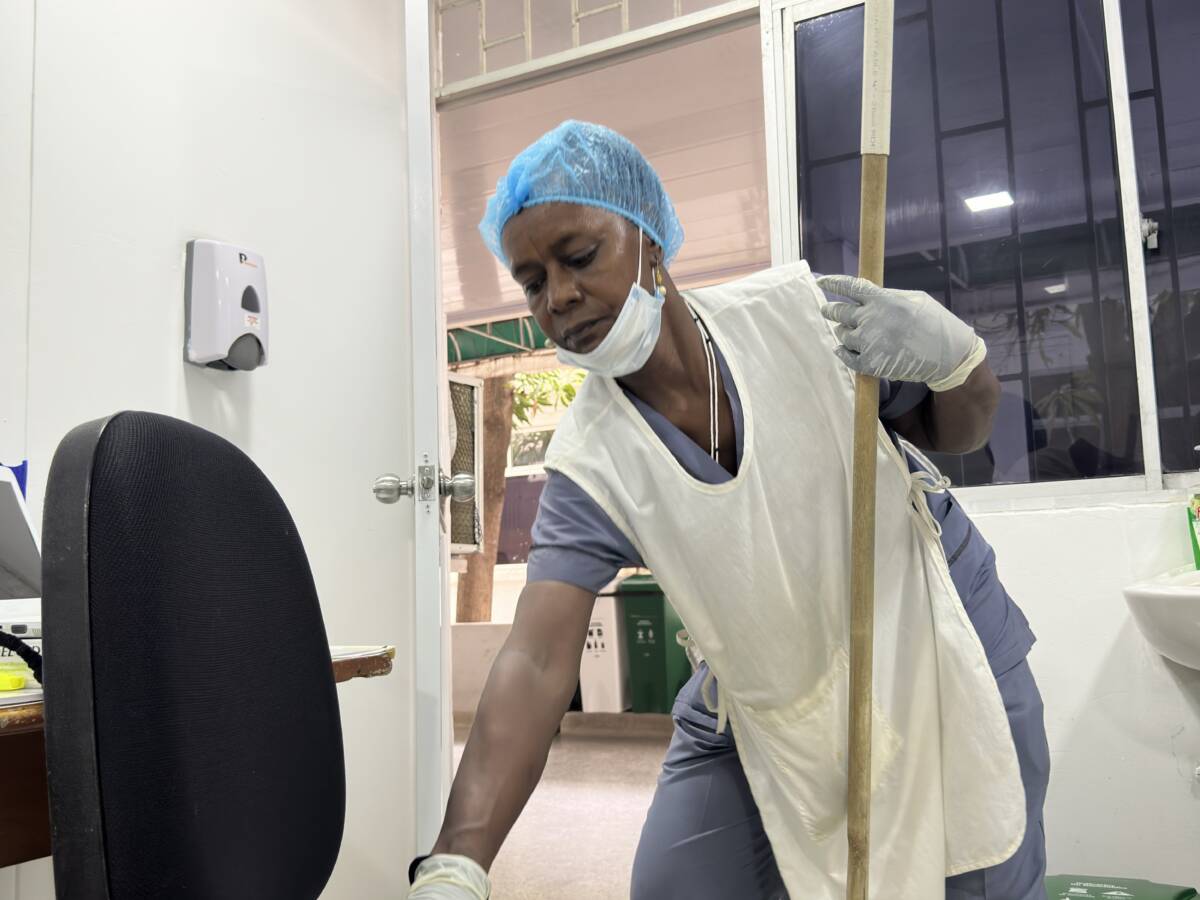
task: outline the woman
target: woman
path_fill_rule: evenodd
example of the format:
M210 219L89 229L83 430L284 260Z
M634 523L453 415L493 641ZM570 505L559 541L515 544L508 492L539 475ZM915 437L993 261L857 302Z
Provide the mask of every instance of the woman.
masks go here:
M523 288L533 315L564 361L592 372L552 442L528 572L509 639L492 667L434 849L410 868L417 900L487 897L487 869L540 777L557 724L571 699L595 593L626 565L648 565L664 585L706 660L675 701L675 730L637 851L630 895L641 898L787 898L844 896L845 857L845 619L850 368L882 378L880 461L873 801L872 896L960 898L1041 900L1045 858L1041 811L1050 769L1040 699L1025 657L1034 640L1024 617L997 580L993 552L917 453L901 452L896 436L924 449L963 453L985 444L1000 391L975 332L922 292L885 290L843 275L822 279L823 294L803 263L682 295L665 271L682 243L682 229L655 173L631 142L600 126L567 121L515 158L480 226L486 242Z

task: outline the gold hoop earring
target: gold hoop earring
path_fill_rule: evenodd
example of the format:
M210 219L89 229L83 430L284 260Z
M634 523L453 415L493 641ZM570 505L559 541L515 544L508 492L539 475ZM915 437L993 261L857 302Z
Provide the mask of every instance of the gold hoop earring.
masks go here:
M654 275L656 287L656 293L661 297L665 297L666 291L661 265L656 264L654 268Z

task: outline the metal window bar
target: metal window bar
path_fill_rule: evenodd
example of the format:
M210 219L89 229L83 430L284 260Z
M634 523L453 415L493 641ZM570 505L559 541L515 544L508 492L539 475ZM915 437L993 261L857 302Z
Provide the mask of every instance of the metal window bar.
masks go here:
M523 344L515 342L491 333L491 323L488 323L486 332L470 326L458 326L459 330L469 333L524 352L531 352L534 348Z
M530 348L536 348L537 344L536 336L533 330L533 326L531 320L528 318L522 318L521 323L522 333L528 333ZM522 336L521 340L524 341L524 337Z
M434 63L436 83L440 86L444 81L444 53L445 39L443 21L445 13L458 8L477 5L481 0L448 0L448 2L438 4L436 8L436 26L437 48L436 57L433 62Z
M444 84L442 73L442 55L444 44L444 14L458 8L476 6L479 10L478 46L479 52L479 75L489 74L487 52L496 47L519 41L524 43L524 62L531 62L534 58L532 27L532 0L524 0L522 13L523 23L522 31L489 40L487 34L488 0L448 0L437 5L437 20L439 56L437 69L440 84ZM620 12L620 35L630 32L629 0L618 0L596 8L584 10L580 8L580 0L571 0L572 34L572 47L578 49L581 45L580 23L585 19L615 10ZM683 15L682 0L673 0L673 17L677 18Z
M1137 387L1141 438L1145 468L1145 484L1149 491L1163 488L1162 465L1152 338L1147 295L1146 266L1142 245L1140 204L1138 197L1136 150L1131 119L1131 106L1125 61L1124 28L1121 18L1120 0L1102 0L1111 117L1113 148L1118 174L1120 220L1122 227Z
M1184 364L1186 373L1188 356L1186 318L1179 267L1179 250L1176 243L1177 229L1163 100L1161 73L1154 3L1149 0L1145 0L1150 67L1152 78L1156 131L1162 191L1162 220L1159 239L1163 249L1163 256L1168 262L1172 293L1176 299L1179 318L1176 347ZM1193 422L1194 412L1191 379L1185 376L1182 380L1182 426L1184 435L1192 441L1196 433ZM1163 410L1159 408L1157 423L1161 437Z
M459 77L450 82L442 75L435 95L439 111L470 104L558 80L579 73L634 58L704 37L712 36L752 24L759 16L761 0L725 0L677 17L668 16L655 24L639 25L631 24L627 31L616 30L611 36L583 41L582 46L571 47L507 65L493 72ZM529 54L534 54L533 40L530 36L526 42Z
M488 70L487 65L487 51L493 48L518 41L522 41L525 51L525 59L529 60L531 52L530 0L524 0L523 9L523 31L490 41L487 38L487 0L478 0L480 10L479 21L480 65L480 72L486 74Z
M623 33L629 30L628 25L628 12L626 0L622 0L589 10L581 10L579 4L580 0L572 0L572 45L577 49L580 45L580 24L583 19L614 10L621 10L621 32ZM677 6L680 0L676 0Z
M507 36L490 41L483 41L482 46L484 51L509 43L520 40L525 41L526 36L524 32L520 32L512 35Z
M1099 339L1098 354L1103 375L1104 423L1099 429L1102 436L1107 436L1109 452L1117 452L1118 442L1117 423L1112 413L1113 394L1111 372L1108 359L1108 336L1105 321L1104 298L1101 284L1099 255L1097 245L1097 225L1091 165L1090 137L1087 125L1087 113L1084 106L1083 73L1079 34L1081 23L1078 3L1071 2L1067 11L1071 41L1077 119L1082 177L1087 188L1084 192L1086 218L1089 238L1087 252L1093 287L1093 298ZM1112 93L1105 66L1106 95ZM1126 288L1126 298L1130 296Z
M533 59L532 24L531 6L532 0L524 0L523 5L523 20L525 40L525 59L528 61Z
M931 1L927 2L923 12L926 28L925 36L929 55L931 95L932 99L932 118L935 135L933 143L936 169L939 210L939 230L941 265L946 277L944 291L948 309L951 305L955 287L966 288L966 284L956 277L951 264L949 238L949 229L947 212L948 206L946 188L943 143L947 132L942 128L940 97L936 82L938 72L935 34ZM1031 423L1026 421L1026 445L1032 448ZM964 467L960 461L959 483L965 480Z
M438 45L439 49L438 70L439 85L443 82L442 71L442 56L444 44L444 28L443 19L446 12L466 6L477 6L479 10L479 31L478 36L479 58L479 73L484 74L488 73L487 58L487 51L493 48L518 41L522 41L524 45L524 57L526 62L533 58L531 0L524 0L522 13L523 25L522 31L492 40L487 39L487 0L450 0L437 6Z
M1032 407L1035 402L1029 353L1028 318L1024 281L1025 273L1021 223L1017 204L1013 203L1009 208L1010 224L1016 247L1014 258L1014 294L1017 318L1018 348L1021 366L1021 378L1026 400ZM1008 70L1008 57L1003 8L1000 0L994 0L998 58L1008 182L1007 188L1011 197L1019 196L1016 183L1015 154ZM1035 438L1032 414L1026 413L1026 431L1031 481L1040 481L1038 453L1034 452ZM932 9L928 7L927 12L932 16Z

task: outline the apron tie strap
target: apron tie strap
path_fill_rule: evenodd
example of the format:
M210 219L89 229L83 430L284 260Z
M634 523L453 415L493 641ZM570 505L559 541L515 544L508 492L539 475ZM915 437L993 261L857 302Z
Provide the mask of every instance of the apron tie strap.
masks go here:
M696 672L704 661L704 657L698 645L690 636L689 632L685 629L681 629L676 634L676 642L679 646L683 647L693 673Z
M940 476L936 477L927 472L917 472L912 474L910 481L910 501L919 519L931 536L936 540L940 540L942 532L941 524L936 520L925 497L926 493L940 493L949 488L950 484L948 477Z
M723 733L727 722L727 711L724 694L710 666L701 686L701 696L708 711L717 715L717 734ZM676 633L676 642L684 648L694 671L705 661L701 649L685 628ZM710 695L715 689L715 699L711 699Z
M710 667L701 688L701 695L707 709L717 715L716 734L722 734L725 730L727 719L727 711L724 692ZM715 688L716 696L715 702L710 699L710 688Z
M902 446L919 462L920 468L910 474L910 483L909 498L913 509L924 528L934 540L940 540L942 533L941 525L935 518L925 497L926 493L941 493L947 490L951 485L949 478L943 475L932 462L908 442L902 442Z

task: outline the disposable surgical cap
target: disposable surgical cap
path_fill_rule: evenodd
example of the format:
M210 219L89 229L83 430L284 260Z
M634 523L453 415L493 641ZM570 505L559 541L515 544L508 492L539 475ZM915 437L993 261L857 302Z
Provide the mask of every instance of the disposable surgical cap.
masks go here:
M490 199L479 229L485 242L494 255L508 265L501 243L502 231L510 219L522 209L539 204L559 202L598 207L621 215L640 227L664 250L664 263L669 265L682 245L683 231L674 209L654 169L630 141L607 127L569 119L538 139L513 160L505 176L498 180L496 194Z

